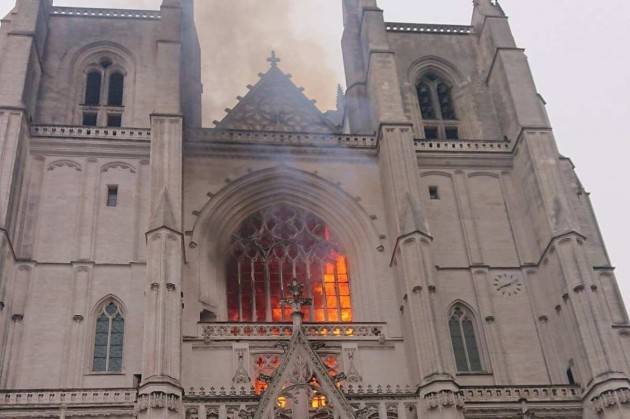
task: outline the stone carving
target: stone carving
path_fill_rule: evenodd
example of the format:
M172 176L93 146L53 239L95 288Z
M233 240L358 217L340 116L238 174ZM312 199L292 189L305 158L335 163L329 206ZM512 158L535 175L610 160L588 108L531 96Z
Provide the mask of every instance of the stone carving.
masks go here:
M424 397L427 403L427 407L431 410L439 408L449 408L454 407L458 409L463 409L464 405L464 396L462 392L456 392L448 390L444 390L442 391L428 394Z
M348 364L346 371L347 383L352 384L358 384L362 383L362 377L359 373L356 367L355 362L355 356L356 348L345 348L344 350L346 353Z
M249 384L251 380L247 371L245 367L244 356L245 358L245 349L236 349L237 363L237 368L232 381L235 384Z
M598 396L591 399L591 404L593 409L596 413L601 414L607 409L613 409L618 407L622 405L626 405L630 404L630 389L626 388L623 388L615 390L606 392Z

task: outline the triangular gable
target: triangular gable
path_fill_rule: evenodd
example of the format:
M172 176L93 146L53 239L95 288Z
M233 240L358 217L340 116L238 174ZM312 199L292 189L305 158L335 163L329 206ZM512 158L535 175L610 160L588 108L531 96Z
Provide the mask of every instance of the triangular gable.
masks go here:
M271 60L272 64L268 72L261 76L260 80L234 108L230 110L223 120L216 123L218 129L282 132L323 133L334 133L339 129L319 111L312 101L308 99L296 85L291 81L290 76L286 75L278 68L276 60Z
M311 347L301 329L294 333L281 365L275 373L258 406L254 419L260 419L273 418L278 397L288 395L292 389L306 388L311 377L315 376L320 385L319 392L325 395L331 408L335 411L340 419L356 419L353 410L347 400L328 374L328 370L319 357Z

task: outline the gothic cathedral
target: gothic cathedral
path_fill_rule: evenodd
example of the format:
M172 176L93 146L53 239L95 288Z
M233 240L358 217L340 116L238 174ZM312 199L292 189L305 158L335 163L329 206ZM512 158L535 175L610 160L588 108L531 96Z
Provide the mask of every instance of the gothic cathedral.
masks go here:
M466 26L385 22L375 0L343 0L344 30L342 43L347 89L339 92L336 109L322 113L284 70L276 53L260 65L262 74L211 129L201 124L201 52L194 22L194 0L163 0L160 10L128 10L57 7L52 0L18 0L0 26L0 418L237 419L395 419L630 418L630 322L590 203L569 159L559 154L542 98L538 94L523 50L514 41L505 13L496 0L474 0L472 23Z

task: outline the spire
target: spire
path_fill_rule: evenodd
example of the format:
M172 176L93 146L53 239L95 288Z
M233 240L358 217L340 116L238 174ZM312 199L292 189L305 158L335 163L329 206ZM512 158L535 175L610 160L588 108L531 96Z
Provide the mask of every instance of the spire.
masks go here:
M345 94L341 84L338 84L337 88L336 101L336 107L337 111L343 111L345 107Z
M486 16L496 16L505 17L505 14L498 1L499 0L473 0L475 12L481 15Z
M149 225L149 231L157 230L164 227L175 231L179 231L176 225L175 217L171 206L166 187L164 187L158 200L158 203L151 217Z

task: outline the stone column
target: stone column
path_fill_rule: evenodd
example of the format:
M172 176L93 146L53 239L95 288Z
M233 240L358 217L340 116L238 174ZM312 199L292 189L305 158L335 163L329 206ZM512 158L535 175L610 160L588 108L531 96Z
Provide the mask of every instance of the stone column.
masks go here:
M435 295L438 291L435 280L436 272L432 254L432 238L419 200L420 186L419 170L414 145L412 125L405 115L394 53L389 46L382 11L377 6L375 0L346 1L345 15L347 21L357 15L360 19L360 47L365 65L365 77L373 126L378 127L379 147L379 161L393 262L397 267L395 272L411 344L410 362L416 366L412 373L420 384L438 380L449 380L439 342L436 326L442 316L436 315L442 307L435 307L436 301Z
M86 341L86 321L88 318L88 299L93 269L93 263L75 263L73 266L74 275L73 282L72 323L68 336L68 341L64 355L65 360L64 364L66 373L63 383L67 388L80 388L82 385L83 370L85 366L85 362L84 358Z
M10 289L12 297L9 309L11 314L9 319L10 321L7 339L4 348L5 355L3 360L2 371L0 375L0 386L4 388L15 388L18 383L18 379L21 369L23 324L29 292L33 267L31 264L20 264L16 269Z
M83 190L80 208L79 234L77 238L79 261L90 261L94 260L94 247L96 224L95 220L97 211L98 199L102 191L99 190L98 159L91 157L86 160L86 168L83 181Z
M181 29L182 9L180 0L163 0L161 8L161 20L156 42L155 61L157 77L155 109L151 116L150 189L150 219L146 239L146 277L144 295L144 321L142 381L139 390L137 405L138 419L176 419L185 415L182 402L183 390L181 386L182 304L183 237L182 230L182 183L183 119L181 109Z

